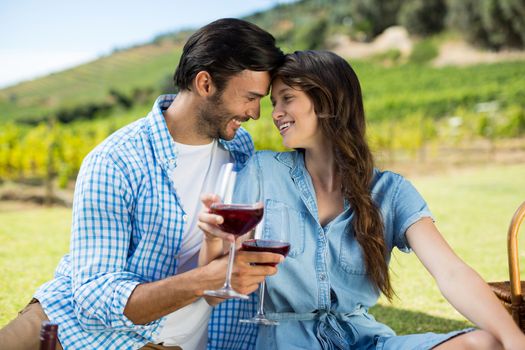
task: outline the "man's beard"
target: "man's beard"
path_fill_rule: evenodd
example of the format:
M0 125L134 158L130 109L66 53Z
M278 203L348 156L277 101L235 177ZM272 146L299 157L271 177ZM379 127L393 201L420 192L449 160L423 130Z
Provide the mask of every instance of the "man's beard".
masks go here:
M227 128L228 123L236 116L226 109L223 102L221 93L217 93L207 99L197 114L197 127L199 133L213 139L222 138L220 139L231 140L235 136L235 132L233 135L228 135Z

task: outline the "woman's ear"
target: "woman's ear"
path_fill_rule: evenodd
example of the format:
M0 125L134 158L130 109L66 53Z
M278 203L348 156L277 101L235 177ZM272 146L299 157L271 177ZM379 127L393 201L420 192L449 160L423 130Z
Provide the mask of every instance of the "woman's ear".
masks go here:
M199 71L196 76L195 75L194 82L195 92L201 96L203 97L207 97L213 95L215 91L215 87L213 83L211 75L206 71Z

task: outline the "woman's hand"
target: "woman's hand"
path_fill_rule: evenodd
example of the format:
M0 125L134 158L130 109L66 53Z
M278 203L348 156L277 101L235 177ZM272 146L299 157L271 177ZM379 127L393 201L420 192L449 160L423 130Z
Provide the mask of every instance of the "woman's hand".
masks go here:
M199 266L203 266L224 255L226 251L225 243L230 242L234 242L234 236L221 230L218 225L223 222L222 216L217 215L210 213L210 208L213 203L220 202L220 198L216 195L212 194L205 194L200 197L203 204L203 208L199 216L198 226L204 234L201 249L199 255Z
M525 335L521 331L517 331L511 336L505 337L505 339L503 339L503 348L506 350L514 350L525 349Z
M224 220L222 216L210 213L210 209L211 205L215 203L220 203L220 199L217 195L213 194L205 194L201 196L201 200L203 205L203 209L199 215L199 219L198 226L203 232L205 236L204 240L215 241L221 240L227 241L233 243L235 242L235 235L222 231L219 226Z

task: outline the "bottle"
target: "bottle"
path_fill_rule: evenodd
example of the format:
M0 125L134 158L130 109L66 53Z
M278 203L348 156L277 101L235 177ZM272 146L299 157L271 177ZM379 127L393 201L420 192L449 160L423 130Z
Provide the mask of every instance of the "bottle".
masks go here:
M47 321L43 321L41 326L40 339L40 350L56 350L58 328L58 324L53 322Z

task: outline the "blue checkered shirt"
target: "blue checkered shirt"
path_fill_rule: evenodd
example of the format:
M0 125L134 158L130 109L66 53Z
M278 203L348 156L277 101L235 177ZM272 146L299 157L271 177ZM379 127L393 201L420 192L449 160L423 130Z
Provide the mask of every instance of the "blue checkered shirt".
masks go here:
M158 98L149 115L117 131L98 146L84 159L76 184L73 211L72 234L69 254L64 256L56 269L55 278L39 288L34 296L39 300L48 317L59 324L59 339L64 349L137 349L154 340L162 328L164 317L145 325L134 325L123 313L128 298L137 285L162 279L174 275L177 267L177 256L180 252L185 222L185 215L169 175L176 166L177 158L176 146L168 130L162 113L173 101L175 95L163 95ZM231 349L227 331L234 322L229 319L230 315L237 315L234 304L226 303L213 313L210 330L210 346L214 349ZM231 142L220 141L238 165L242 164L253 154L253 145L250 135L241 128ZM247 331L251 338L237 337L240 348L255 342L254 328L240 329L241 335ZM243 304L242 309L253 306L253 302Z

